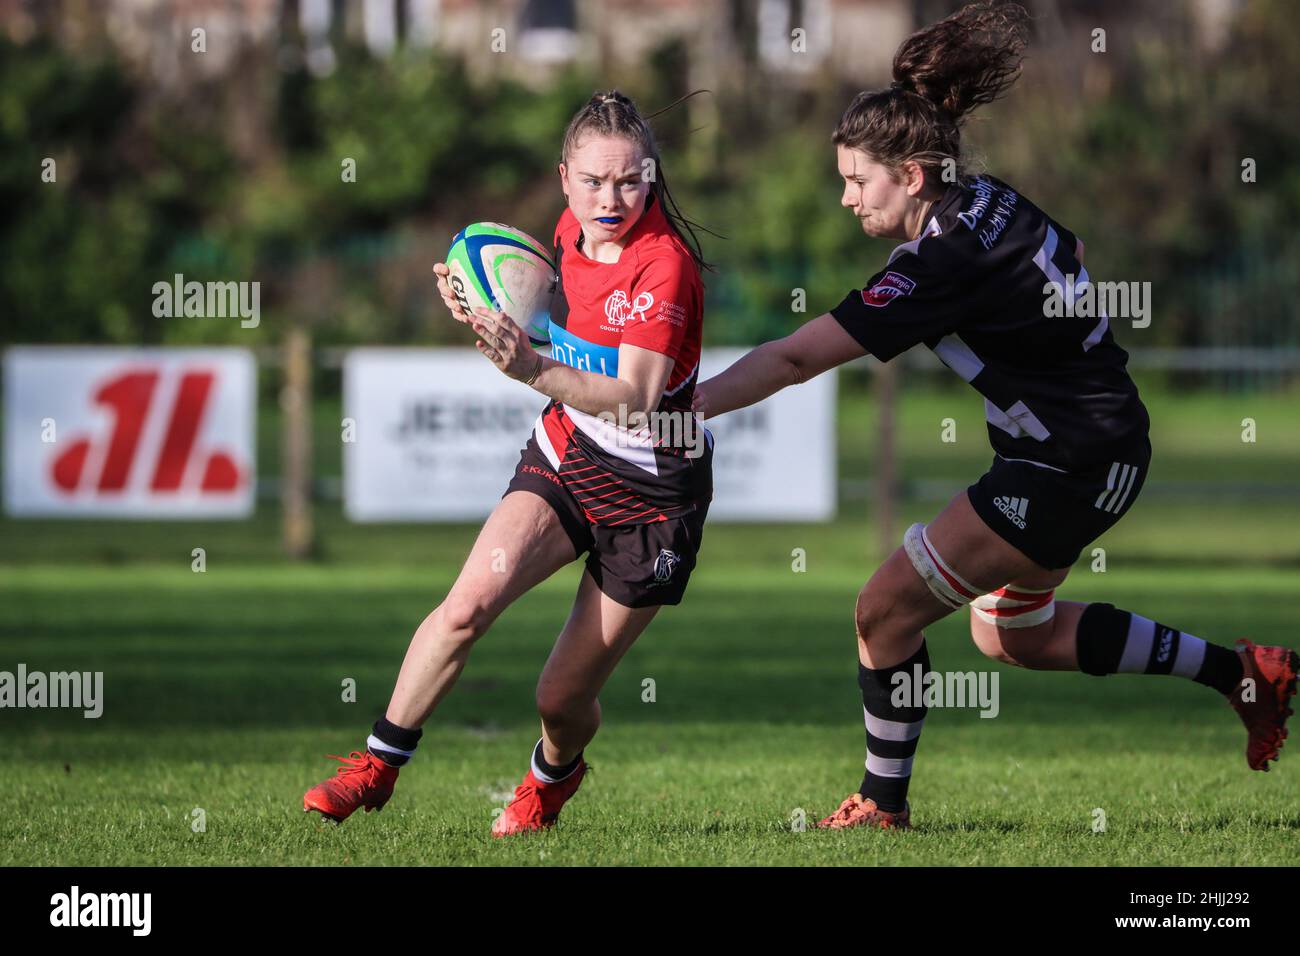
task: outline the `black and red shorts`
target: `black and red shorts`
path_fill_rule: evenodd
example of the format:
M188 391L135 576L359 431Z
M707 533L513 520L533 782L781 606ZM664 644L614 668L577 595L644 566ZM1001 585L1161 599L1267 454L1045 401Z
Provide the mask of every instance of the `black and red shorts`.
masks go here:
M1084 548L1115 524L1135 502L1146 479L1151 456L1150 439L1143 437L1128 449L1095 466L1067 473L1032 463L996 456L990 470L966 491L975 511L989 528L1044 569L1053 570L1073 566Z
M680 604L697 559L710 500L699 501L694 510L681 516L645 523L607 526L591 522L542 452L532 436L523 449L517 469L504 494L524 490L538 495L550 504L574 546L576 555L587 553L586 569L602 592L621 605L632 608Z

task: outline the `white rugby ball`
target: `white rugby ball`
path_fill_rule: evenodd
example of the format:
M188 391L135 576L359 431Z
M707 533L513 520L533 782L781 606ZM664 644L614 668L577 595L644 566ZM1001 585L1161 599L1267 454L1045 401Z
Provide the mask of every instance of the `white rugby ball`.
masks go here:
M540 346L549 343L550 307L558 282L553 260L542 244L521 230L500 223L482 222L466 226L453 239L446 261L449 271L449 282L462 308L469 312L476 307L485 307L504 312L527 334L533 345Z

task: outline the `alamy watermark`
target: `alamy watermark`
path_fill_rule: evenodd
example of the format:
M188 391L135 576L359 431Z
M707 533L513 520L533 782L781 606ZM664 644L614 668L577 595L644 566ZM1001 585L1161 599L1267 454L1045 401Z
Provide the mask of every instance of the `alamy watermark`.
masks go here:
M152 894L148 892L96 893L81 891L79 885L72 885L68 893L56 893L50 897L51 910L49 921L52 927L129 927L134 936L148 936L151 931L151 912Z
M153 285L153 316L160 318L224 318L239 317L241 328L256 328L260 323L260 281L201 282L197 281L185 281L183 274L176 272L172 282L160 281Z
M962 708L980 708L980 718L995 718L999 712L999 672L944 672L933 670L924 673L920 663L913 666L912 672L900 671L892 675L891 682L894 686L890 699L893 707Z
M1145 328L1150 325L1151 282L1105 282L1077 281L1074 275L1066 274L1064 283L1049 281L1043 286L1044 302L1044 315L1049 318L1068 317L1099 318L1104 315L1112 319L1131 318L1133 328Z
M103 672L54 672L28 671L25 663L18 663L16 672L0 671L0 708L62 708L83 709L85 719L98 719L103 713Z
M694 459L704 454L708 440L706 432L698 417L690 411L630 411L625 403L620 403L617 412L602 411L595 417L615 428L614 440L619 448L682 448L686 458Z

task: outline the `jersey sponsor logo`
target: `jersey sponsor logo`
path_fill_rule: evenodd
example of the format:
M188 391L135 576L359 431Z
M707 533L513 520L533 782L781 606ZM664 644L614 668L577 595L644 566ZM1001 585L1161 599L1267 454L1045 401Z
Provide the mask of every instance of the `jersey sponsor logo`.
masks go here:
M553 471L530 464L524 464L519 469L519 474L534 474L546 479L554 484L562 486L563 482Z
M583 371L597 372L612 377L618 377L618 347L606 346L590 342L564 328L552 324L551 335L551 356L557 361Z
M893 271L889 271L874 285L861 293L864 304L873 307L882 307L886 305L896 297L910 294L916 286L915 281Z
M687 311L684 307L671 302L662 301L656 314L656 319L664 320L675 326L681 327L685 325L687 317Z
M1026 519L1028 503L1028 498L999 496L994 499L994 504L1014 525L1023 530L1026 526Z
M995 245L1014 214L1019 195L1010 189L999 189L982 177L977 179L972 187L975 197L969 208L958 213L957 217L969 230L975 230L987 214L989 219L977 237L986 251ZM996 207L992 205L996 198Z
M676 568L681 563L681 557L673 551L662 548L654 563L653 571L656 584L663 584L669 581Z
M621 328L628 322L639 317L642 321L646 321L646 313L654 303L654 296L648 292L639 293L630 303L626 293L621 290L616 290L607 297L605 304L605 314L610 325Z
M995 191L993 184L980 176L973 184L972 189L975 195L970 207L958 213L957 218L970 229L974 229L979 221L987 212Z

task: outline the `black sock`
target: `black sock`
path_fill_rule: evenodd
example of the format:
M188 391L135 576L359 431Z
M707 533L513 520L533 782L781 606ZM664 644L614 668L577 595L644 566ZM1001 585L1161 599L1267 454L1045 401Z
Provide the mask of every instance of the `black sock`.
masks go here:
M910 658L892 667L875 670L859 664L859 684L862 691L866 726L867 769L859 791L863 797L873 800L882 811L899 812L905 808L912 763L927 709L923 702L913 707L915 700L923 700L925 674L931 669L925 639ZM897 691L906 688L902 706L895 706L893 700ZM896 683L893 676L900 673L907 675L906 682ZM912 688L919 678L920 685Z
M422 730L403 728L382 717L374 725L373 732L367 742L367 749L389 766L398 767L404 766L413 754L422 735Z
M1078 622L1076 634L1078 660L1081 671L1097 677L1117 673L1165 674L1184 677L1213 688L1225 695L1231 694L1244 676L1240 658L1234 650L1198 638L1105 603L1092 603L1086 607Z
M557 782L567 777L574 772L583 758L583 752L579 752L569 763L557 767L546 762L543 753L542 742L540 738L534 750L532 759L534 768L551 780Z

